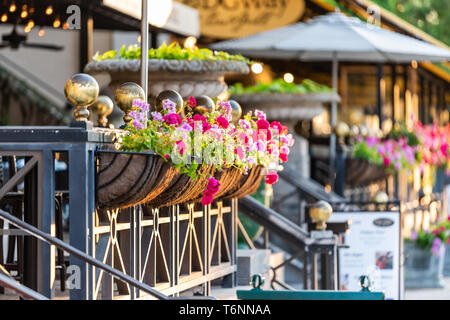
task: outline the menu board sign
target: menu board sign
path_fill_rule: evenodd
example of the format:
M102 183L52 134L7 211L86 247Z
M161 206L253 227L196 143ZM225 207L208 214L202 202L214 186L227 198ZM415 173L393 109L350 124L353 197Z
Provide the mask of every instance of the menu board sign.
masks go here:
M372 291L383 291L385 294L385 299L401 299L403 294L401 256L401 237L400 214L398 211L381 212L334 212L329 222L342 222L349 221L349 230L345 235L345 243L349 248L340 249L339 256L339 269L340 290L358 291L361 290L359 279L361 275L368 275L372 280Z

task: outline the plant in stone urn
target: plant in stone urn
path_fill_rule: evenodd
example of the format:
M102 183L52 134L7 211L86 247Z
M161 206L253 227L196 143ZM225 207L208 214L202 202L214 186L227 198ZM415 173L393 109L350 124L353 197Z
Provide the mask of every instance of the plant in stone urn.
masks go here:
M274 120L309 120L323 112L325 109L323 104L335 101L340 102L338 94L328 87L317 83L309 79L305 79L299 84L289 83L279 77L267 83L259 82L251 86L245 87L240 83L236 83L229 87L228 91L231 99L234 99L242 105L245 111L249 111L254 105L258 105L259 108L266 113L268 118Z
M404 242L405 266L405 287L417 288L418 287L443 287L443 269L444 271L446 245L450 244L450 218L446 218L448 219L431 226L428 230L412 231L410 237L406 238Z
M182 97L206 95L216 97L228 88L223 77L227 73L249 73L248 64L250 60L240 55L232 55L225 52L211 50L204 48L182 48L177 43L173 43L168 46L164 43L161 47L148 50L149 64L149 96L151 103L155 104L154 98L163 90L174 90L180 93ZM85 72L90 74L107 73L111 76L110 89L114 92L118 86L125 82L139 82L140 76L140 64L141 50L138 45L132 45L127 47L123 46L119 52L112 50L101 54L97 53L91 62L85 66Z

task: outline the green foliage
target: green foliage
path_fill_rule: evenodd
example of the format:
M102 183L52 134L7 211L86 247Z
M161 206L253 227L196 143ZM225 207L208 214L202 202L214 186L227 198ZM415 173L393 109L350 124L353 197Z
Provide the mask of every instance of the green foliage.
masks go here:
M363 159L375 164L380 165L384 164L383 163L382 157L376 148L370 147L364 142L359 142L354 145L353 156L355 158Z
M221 51L215 51L205 48L193 48L195 49L181 47L178 43L171 43L168 47L165 42L158 48L152 48L148 50L149 59L185 60L213 60L218 61L220 60L239 61L247 63L251 63L251 61L241 55L234 55ZM127 47L125 45L120 48L119 55L116 50L111 50L101 54L98 52L94 55L93 59L97 61L117 59L141 59L141 48L137 45L131 45Z
M304 79L301 84L289 83L280 78L278 78L269 83L265 83L259 82L253 86L245 87L241 83L237 83L229 87L228 92L229 90L230 95L241 94L266 93L294 93L298 94L309 93L313 93L328 92L332 91L329 87L317 83L309 79Z
M450 46L450 28L448 27L450 23L450 13L448 0L372 0L377 4L393 13L408 22Z

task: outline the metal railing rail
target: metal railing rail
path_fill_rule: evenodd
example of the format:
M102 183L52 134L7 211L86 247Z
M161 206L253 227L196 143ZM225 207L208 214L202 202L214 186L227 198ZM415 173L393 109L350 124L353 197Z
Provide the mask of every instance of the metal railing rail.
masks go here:
M165 300L170 298L147 285L136 280L120 271L109 266L79 250L58 239L53 237L31 225L21 220L2 210L0 210L0 218L9 222L10 223L23 230L32 236L37 238L47 243L55 246L90 264L131 285L159 299Z
M277 265L271 267L272 273L271 286L273 290L276 290L274 283L289 291L295 289L280 279L277 279L277 270L284 268L289 264L299 268L298 259L303 258L303 283L304 289L311 289L314 283L314 289L318 289L318 275L317 270L316 255L319 254L327 259L327 263L321 266L322 277L326 277L321 281L327 286L332 284L337 276L335 272L334 263L329 259L337 259L336 253L337 243L337 238L329 239L317 240L310 237L308 232L304 229L272 209L267 207L252 197L248 196L239 199L239 211L257 223L264 227L267 234L265 237L264 242L266 248L270 247L268 233L272 233L290 245L293 252L289 252L283 249L283 251L289 254L289 257ZM315 279L311 283L311 276ZM327 290L333 288L323 288Z
M296 247L303 248L301 247L313 244L314 240L310 238L308 232L281 215L272 209L266 207L255 199L249 196L239 199L239 211L243 213L259 224L289 243Z
M24 299L31 300L49 300L48 298L29 288L19 283L15 280L2 273L0 273L0 287L3 287L11 289Z

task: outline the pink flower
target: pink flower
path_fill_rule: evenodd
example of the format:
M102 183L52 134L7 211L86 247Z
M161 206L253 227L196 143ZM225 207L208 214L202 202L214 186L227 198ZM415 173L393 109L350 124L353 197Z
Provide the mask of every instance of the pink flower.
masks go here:
M215 194L219 189L220 187L220 183L213 177L211 177L208 181L207 190L208 190Z
M278 132L280 135L283 129L281 123L277 121L273 121L270 125L271 128L275 130L275 129L279 131Z
M260 119L256 121L256 122L258 129L264 129L268 130L270 126L269 122L267 120L263 119Z
M168 114L163 117L164 121L167 125L174 125L178 126L181 125L182 121L181 117L176 113L170 113L172 114Z
M192 108L194 108L197 104L196 99L194 97L190 96L188 102L189 106Z
M216 120L220 127L225 128L223 129L227 129L229 125L229 123L227 119L222 115L220 115L220 116L216 118Z
M179 150L181 156L182 155L183 155L185 151L186 147L186 145L184 141L181 140L176 142L178 150Z
M273 184L277 182L278 180L278 175L275 170L270 170L272 171L269 171L265 178L266 185L267 184Z
M201 200L202 205L208 205L213 202L213 194L211 194L205 191L204 195Z
M436 229L431 232L435 235L438 235L439 231Z
M383 162L384 166L389 166L390 164L390 159L386 157L383 156Z
M240 160L244 159L245 155L245 150L240 146L239 145L236 149L235 153L237 154Z
M167 154L163 157L167 160L171 157L169 156L171 155Z
M208 184L206 189L203 193L203 196L201 201L202 205L207 205L213 202L214 195L218 192L220 187L220 183L213 177L212 177L208 180Z
M412 231L410 237L411 240L415 241L418 237L418 233L416 231Z
M280 158L283 162L287 162L288 160L288 155L284 153L280 153Z

